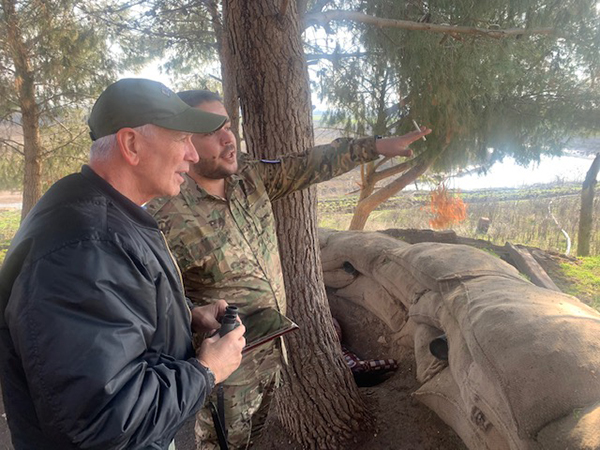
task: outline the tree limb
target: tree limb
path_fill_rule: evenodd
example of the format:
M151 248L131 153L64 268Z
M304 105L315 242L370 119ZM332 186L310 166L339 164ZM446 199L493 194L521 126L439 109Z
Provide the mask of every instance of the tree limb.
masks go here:
M415 163L411 160L401 163L389 168L380 171L375 173L373 177L374 182L378 182L389 177L400 173L405 171Z
M441 154L441 152L436 155L433 150L427 150L416 158L408 162L412 163L412 167L406 172L395 180L384 187L379 189L368 197L368 200L380 204L405 187L418 177L424 173L427 169Z
M312 61L323 59L333 61L343 58L356 57L364 57L370 54L366 52L355 52L353 53L337 53L329 54L323 53L305 54L306 59L309 63Z
M427 31L439 33L479 35L499 39L512 36L529 35L549 35L555 33L554 28L541 28L529 29L525 28L499 29L487 29L475 27L444 25L440 25L402 20L380 18L354 11L331 10L320 13L315 13L307 14L304 19L305 27L315 24L325 24L331 21L347 20L357 22L374 25L382 28L389 27L421 31Z
M22 151L23 145L22 144L10 139L6 139L0 138L0 143L11 149L22 156L24 156L24 152Z

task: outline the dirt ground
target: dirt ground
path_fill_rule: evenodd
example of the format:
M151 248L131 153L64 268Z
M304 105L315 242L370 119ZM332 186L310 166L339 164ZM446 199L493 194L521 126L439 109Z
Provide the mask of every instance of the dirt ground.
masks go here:
M356 434L354 441L345 445L344 450L462 450L467 448L453 430L448 426L433 412L414 398L411 394L421 386L416 379L415 359L411 347L393 345L389 329L380 319L361 307L338 297L332 292L327 292L332 314L340 322L344 345L363 359L395 359L399 367L391 376L381 383L370 387L363 387L359 389L370 411L375 423L374 429ZM276 416L276 408L272 409L262 436L252 447L253 450L299 450L303 449L291 437L286 434Z
M437 415L410 396L419 387L415 378L413 362L408 358L399 361L400 367L392 377L377 386L359 388L367 404L375 421L375 429L357 435L354 441L345 446L345 450L467 450L467 448L453 430L440 420ZM275 414L271 414L261 437L251 448L255 450L302 450L301 446L296 443L283 429Z

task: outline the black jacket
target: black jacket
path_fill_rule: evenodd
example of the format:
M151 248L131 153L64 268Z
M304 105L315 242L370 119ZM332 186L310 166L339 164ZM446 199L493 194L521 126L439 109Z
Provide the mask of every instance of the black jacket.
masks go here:
M154 219L141 208L120 194L85 165L81 173L71 175L57 182L43 197L29 214L12 242L0 274L0 377L8 421L15 449L166 449L182 423L200 409L209 390L209 377L193 356L190 326L190 312L185 302L180 275Z

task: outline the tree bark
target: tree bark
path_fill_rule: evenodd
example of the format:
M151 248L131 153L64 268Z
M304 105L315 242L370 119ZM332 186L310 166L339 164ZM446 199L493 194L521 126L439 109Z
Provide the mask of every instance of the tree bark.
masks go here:
M304 448L325 449L343 448L344 442L356 431L370 423L365 406L350 373L343 360L333 328L324 288L318 245L316 211L316 190L312 188L294 194L273 204L289 308L288 313L300 326L301 330L286 337L289 348L289 365L284 368L284 387L278 391L277 402L280 420L289 433L299 441ZM307 69L303 53L296 2L288 2L283 13L281 0L225 0L224 8L244 123L244 132L250 155L272 158L278 155L301 151L314 145Z
M598 153L586 175L585 179L582 186L580 215L578 235L577 256L589 256L590 252L590 240L592 231L593 215L593 207L594 193L597 175L600 169L600 153Z
M231 47L228 41L228 34L225 29L223 23L227 20L224 15L222 19L216 2L207 2L207 6L211 15L211 19L213 26L219 51L218 52L221 68L221 80L222 84L224 105L230 119L232 132L234 133L237 142L241 144L239 107L239 102L235 79L235 71L233 65L233 59L231 53Z
M23 201L21 219L25 218L28 213L42 195L41 181L42 159L42 147L39 132L39 112L35 97L35 87L34 76L28 57L27 47L22 36L15 7L15 2L11 0L3 0L2 4L7 30L7 39L15 69L15 86L18 93L23 133L24 157Z

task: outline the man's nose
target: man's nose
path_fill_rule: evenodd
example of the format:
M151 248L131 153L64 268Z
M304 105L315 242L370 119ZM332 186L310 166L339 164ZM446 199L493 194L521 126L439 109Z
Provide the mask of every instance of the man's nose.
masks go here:
M229 144L234 142L235 138L233 132L229 129L222 128L219 132L219 136L222 144Z
M186 143L184 159L191 162L195 164L199 161L199 156L191 140L191 136L187 139Z

